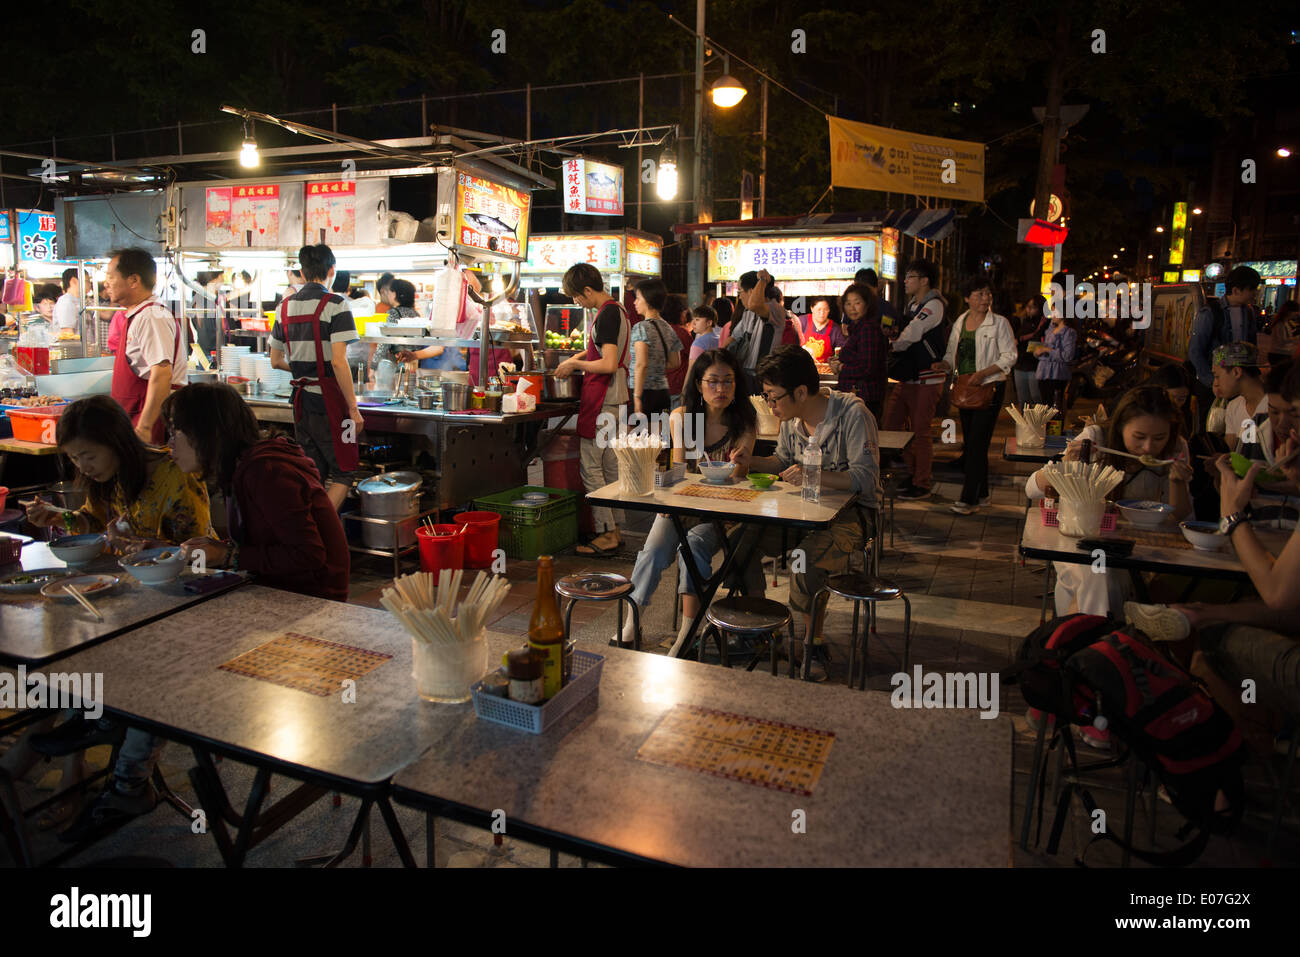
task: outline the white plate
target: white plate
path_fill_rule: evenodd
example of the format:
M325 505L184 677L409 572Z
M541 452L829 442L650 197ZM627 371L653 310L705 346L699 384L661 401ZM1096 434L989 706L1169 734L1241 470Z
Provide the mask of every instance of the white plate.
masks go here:
M120 576L108 574L95 574L91 575L80 575L47 583L39 590L43 596L56 600L76 603L76 599L62 590L65 584L71 583L87 598L93 602L97 596L107 595L120 581Z
M39 578L43 576L49 576L53 579L60 579L68 577L74 573L65 568L42 568L23 571L14 571L0 577L0 593L7 594L31 594L40 591L49 581L45 580L23 583L12 583L12 579L21 576L31 576Z

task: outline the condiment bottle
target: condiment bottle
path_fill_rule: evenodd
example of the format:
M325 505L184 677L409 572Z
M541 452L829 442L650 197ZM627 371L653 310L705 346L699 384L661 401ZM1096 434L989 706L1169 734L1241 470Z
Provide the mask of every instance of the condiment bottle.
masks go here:
M541 556L539 560L537 597L530 622L528 637L529 646L543 661L543 696L551 699L563 686L564 627L554 589L554 577L553 560L551 556Z
M543 678L544 662L529 647L508 652L506 656L509 685L508 698L527 704L539 704L543 699L544 685Z

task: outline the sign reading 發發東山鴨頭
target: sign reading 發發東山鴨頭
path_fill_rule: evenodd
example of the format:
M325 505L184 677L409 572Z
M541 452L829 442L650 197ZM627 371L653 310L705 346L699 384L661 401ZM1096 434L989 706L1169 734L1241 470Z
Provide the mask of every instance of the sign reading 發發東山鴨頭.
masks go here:
M866 124L828 116L832 173L831 186L875 190L976 202L984 201L985 146L980 143L935 137Z
M776 282L799 280L852 280L857 271L864 268L878 268L879 240L875 237L816 236L818 237L712 238L708 240L708 282L734 281L747 272L766 269Z

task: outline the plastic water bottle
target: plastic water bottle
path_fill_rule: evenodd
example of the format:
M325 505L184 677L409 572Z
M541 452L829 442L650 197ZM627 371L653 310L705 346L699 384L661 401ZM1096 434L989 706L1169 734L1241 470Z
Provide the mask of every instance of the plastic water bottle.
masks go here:
M820 491L822 460L822 452L816 444L809 442L806 447L803 456L803 474L802 497L804 502L815 504L820 503Z

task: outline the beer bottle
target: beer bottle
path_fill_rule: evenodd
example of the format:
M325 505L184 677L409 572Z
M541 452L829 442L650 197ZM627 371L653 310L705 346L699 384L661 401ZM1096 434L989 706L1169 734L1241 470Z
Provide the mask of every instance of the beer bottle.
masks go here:
M528 637L528 645L543 662L543 697L550 700L561 688L563 683L564 626L555 594L553 560L551 556L540 556L538 564L538 586L537 597L530 622Z

